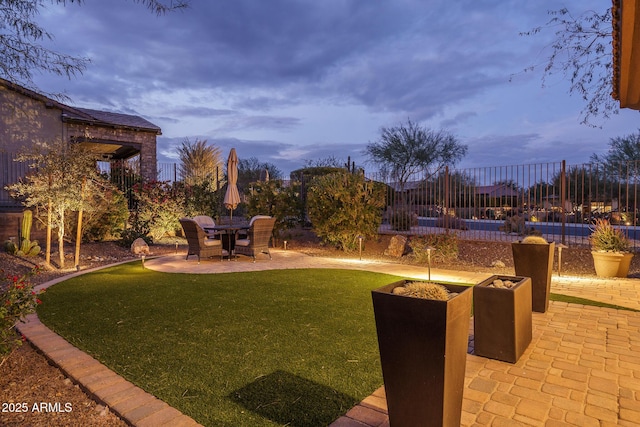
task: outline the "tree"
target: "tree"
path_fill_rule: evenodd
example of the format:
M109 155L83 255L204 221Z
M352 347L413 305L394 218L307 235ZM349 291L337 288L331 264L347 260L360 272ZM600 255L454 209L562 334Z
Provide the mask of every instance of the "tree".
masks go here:
M251 157L247 159L239 159L238 166L238 181L237 179L238 188L247 191L250 183L266 180L268 173L268 180L277 180L282 179L282 172L273 164L269 162L261 162L255 157Z
M609 148L606 154L599 156L596 154L591 155L591 162L602 164L605 171L612 178L616 178L621 181L624 181L639 175L638 167L640 164L640 129L638 133L626 135L626 136L611 138L609 144Z
M65 263L64 254L64 246L66 215L70 212L78 212L78 233L76 239L76 266L79 258L80 232L82 225L82 211L92 209L92 198L105 193L106 188L111 188L109 183L99 175L95 165L95 155L79 144L69 144L59 140L51 143L37 143L19 155L16 160L28 162L33 171L22 180L6 187L13 196L22 199L24 205L44 209L47 216L47 237L45 255L46 263L50 264L51 238L51 230L57 227L58 235L59 266L63 268Z
M207 140L197 140L193 143L186 137L178 150L180 161L180 170L184 183L189 186L201 186L206 183L218 183L222 175L222 169L223 163L221 149L214 145L208 145Z
M70 78L82 73L90 62L88 58L75 57L47 49L40 44L41 41L54 39L52 34L38 24L36 18L40 11L46 7L45 3L41 0L3 0L0 4L0 70L0 77L13 82L35 89L32 77L35 72L52 73ZM157 14L163 14L169 11L187 7L189 0L132 0L144 5L151 11ZM85 0L51 0L52 4L65 6L67 2L82 4Z
M616 164L636 161L640 161L640 129L638 133L626 135L626 136L611 138L609 144L609 148L606 154L601 156L594 154L591 157L591 161L610 164Z
M617 114L619 109L617 104L611 95L613 87L612 80L612 53L611 49L612 35L612 20L611 7L603 12L590 10L576 17L566 8L548 12L551 18L543 27L537 27L529 31L520 34L527 36L536 35L547 29L555 29L555 38L550 46L552 52L545 65L542 79L544 87L548 78L557 72L561 72L570 83L569 94L579 94L586 103L585 108L581 111L582 119L581 123L593 126L592 119L601 116L606 119L612 114ZM529 67L524 71L532 71L538 68L537 64Z
M366 152L370 160L377 165L383 173L390 175L392 180L397 181L400 191L403 191L406 183L414 174L423 173L426 177L436 175L445 166L453 166L467 154L467 146L459 143L453 135L445 131L436 131L424 128L408 119L407 123L388 128L382 127L379 141L367 145Z

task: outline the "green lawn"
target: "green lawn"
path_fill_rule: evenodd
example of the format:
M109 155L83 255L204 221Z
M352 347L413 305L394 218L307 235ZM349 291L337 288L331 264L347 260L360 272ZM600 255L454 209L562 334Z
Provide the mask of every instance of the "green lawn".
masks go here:
M352 270L309 269L202 275L168 274L142 269L138 262L114 267L77 277L53 286L44 294L38 313L43 322L76 346L92 355L124 377L207 426L323 426L339 417L382 384L370 290L399 279L395 276Z

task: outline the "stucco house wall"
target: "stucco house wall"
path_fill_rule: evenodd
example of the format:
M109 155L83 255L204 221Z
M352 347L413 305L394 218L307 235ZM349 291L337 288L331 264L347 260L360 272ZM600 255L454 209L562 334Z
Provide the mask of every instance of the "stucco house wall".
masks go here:
M13 164L13 154L18 153L36 142L64 141L83 144L106 160L121 160L139 156L140 173L145 180L155 180L157 176L156 143L161 131L159 127L139 116L73 107L0 78L0 243L15 234L16 215L20 215L23 209L20 204L10 198L3 186L17 181L27 169Z

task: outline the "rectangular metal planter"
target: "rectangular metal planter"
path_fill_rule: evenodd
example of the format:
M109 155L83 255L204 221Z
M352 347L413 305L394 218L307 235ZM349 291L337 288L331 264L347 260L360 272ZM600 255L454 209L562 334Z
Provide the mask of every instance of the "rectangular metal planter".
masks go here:
M551 278L555 246L554 242L547 244L539 244L512 242L512 249L515 271L516 276L530 277L532 289L532 311L544 313L548 310Z
M506 276L496 275L474 286L473 293L474 319L474 350L476 355L508 362L515 363L527 348L532 338L532 280L528 277ZM516 284L510 289L489 287L495 279L510 280Z
M388 408L390 425L403 427L418 426L459 426L460 422L471 310L472 288L467 286L443 284L446 288L459 294L446 302L396 295L391 291L408 281L399 281L372 291L372 295L382 369Z

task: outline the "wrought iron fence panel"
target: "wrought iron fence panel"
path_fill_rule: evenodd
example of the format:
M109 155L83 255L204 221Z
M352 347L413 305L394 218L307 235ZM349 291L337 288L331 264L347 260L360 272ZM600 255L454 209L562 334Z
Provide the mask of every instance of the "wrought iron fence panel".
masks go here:
M16 161L17 154L13 153L0 152L0 208L8 210L19 210L22 206L21 201L12 198L7 190L5 190L5 186L16 183L21 178L27 175L29 168L28 163Z
M640 240L640 222L639 189L640 161L609 165L594 163L567 165L565 161L545 163L456 169L445 168L434 173L413 174L408 180L394 180L387 174L375 173L367 174L367 179L385 184L386 198L381 229L382 233L422 234L454 232L464 239L504 241L518 240L528 233L540 233L548 240L569 245L588 245L591 224L602 217L624 231L631 239L635 248ZM142 179L137 161L98 162L98 169L124 192L133 208L133 193ZM26 164L14 161L15 153L0 153L0 206L6 209L19 208L20 203L10 198L4 187L27 175L29 171ZM157 167L157 180L181 184L184 180L178 163L159 163ZM213 189L218 192L225 184L224 180L215 182ZM220 176L218 169L211 175Z
M384 183L387 187L387 197L381 229L382 233L421 234L456 232L460 238L478 240L515 241L528 234L540 234L548 240L569 245L588 245L591 224L598 218L605 218L628 235L636 248L640 235L637 231L640 220L638 201L638 176L640 172L640 162L621 163L613 167L595 163L572 165L558 162L449 170L445 169L434 176L413 176L412 180L404 182L392 180L382 174L369 174L368 179Z

